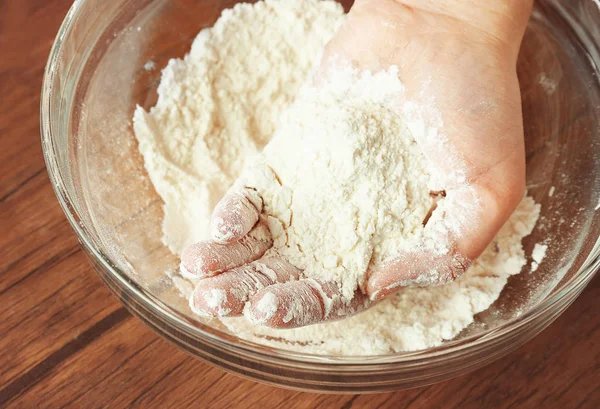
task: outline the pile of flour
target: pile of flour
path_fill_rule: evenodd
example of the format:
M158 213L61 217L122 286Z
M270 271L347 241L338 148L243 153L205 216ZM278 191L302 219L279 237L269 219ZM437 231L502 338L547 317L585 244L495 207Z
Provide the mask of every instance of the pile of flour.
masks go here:
M346 302L350 301L358 287L364 284L367 267L375 268L386 259L403 251L426 250L423 245L425 235L432 235L422 224L434 203L430 190L430 176L421 150L399 116L393 110L404 90L395 67L375 74L361 72L346 65L322 74L320 86L303 86L293 105L282 115L277 131L259 159L262 165L244 171L243 184L257 191L263 201L263 214L274 237L273 252L282 256L304 272L306 277L339 282ZM435 251L449 251L444 247Z
M190 53L183 59L172 59L162 73L162 79L158 89L158 102L148 113L139 106L134 112L134 129L149 177L164 202L163 240L173 253L180 254L185 245L208 238L210 215L214 207L247 164L247 160L263 148L274 132L280 115L293 99L321 54L325 45L332 37L343 20L343 9L336 2L309 0L267 1L254 4L238 4L232 9L224 10L214 27L202 30L194 41Z
M157 105L148 112L138 107L133 124L150 178L164 202L163 241L178 255L185 245L208 238L209 216L216 202L275 134L260 160L262 168L277 172L247 172L247 183L262 193L270 229L275 238L275 249L311 276L342 279L345 298L364 282L367 266L378 263L393 253L420 244L428 233L422 224L434 201L429 194L430 177L415 141L400 118L390 110L402 88L393 69L376 74L358 74L350 69L340 69L321 87L302 87L324 47L343 20L343 10L336 2L312 0L269 0L252 4L240 4L224 12L213 28L202 31L184 60L172 60L163 72ZM276 330L252 325L244 317L221 320L240 337L265 344L312 353L357 355L423 349L453 338L473 321L473 316L489 307L497 299L509 276L519 273L526 262L520 240L533 230L540 208L527 197L487 250L458 281L436 288L407 288L356 316L339 321L290 330ZM285 111L295 97L295 105Z

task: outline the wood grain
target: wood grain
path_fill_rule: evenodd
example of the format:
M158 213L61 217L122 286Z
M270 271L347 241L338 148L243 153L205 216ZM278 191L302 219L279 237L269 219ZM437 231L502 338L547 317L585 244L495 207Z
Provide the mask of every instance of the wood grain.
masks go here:
M125 310L102 284L88 264L56 201L45 170L39 139L39 96L44 65L55 34L72 1L66 0L0 0L0 201L0 254L4 263L0 270L0 346L0 407L15 408L122 408L126 407L175 408L209 407L214 408L418 408L600 408L600 315L597 301L600 297L600 278L596 278L572 306L552 326L526 345L495 364L464 377L430 387L382 395L322 395L288 391L259 384L236 377L190 357L157 336Z

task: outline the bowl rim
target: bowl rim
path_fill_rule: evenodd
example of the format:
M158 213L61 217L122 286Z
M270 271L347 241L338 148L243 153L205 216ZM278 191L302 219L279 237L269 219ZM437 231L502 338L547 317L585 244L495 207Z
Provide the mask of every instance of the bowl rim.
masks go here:
M304 364L307 368L316 365L334 366L338 370L344 370L343 365L359 366L363 369L384 364L413 364L423 361L442 360L462 351L498 340L514 330L537 318L557 304L561 303L567 295L573 295L571 302L594 276L600 266L600 236L596 241L590 252L575 275L565 282L559 290L554 292L520 315L508 320L494 328L457 340L446 341L442 345L424 350L375 355L362 355L342 356L305 353L267 346L238 338L223 331L213 328L209 331L201 328L211 326L203 324L194 324L163 303L130 278L127 274L116 266L108 256L94 246L85 226L80 223L75 204L65 186L63 174L56 158L55 139L51 124L52 120L54 89L53 85L65 39L69 36L72 25L88 2L88 0L75 0L61 25L50 52L43 79L40 109L40 124L43 153L50 180L60 205L69 223L75 232L81 244L111 277L117 281L122 288L135 297L162 320L191 336L200 337L209 342L256 359L281 365L286 360L292 361L295 367Z

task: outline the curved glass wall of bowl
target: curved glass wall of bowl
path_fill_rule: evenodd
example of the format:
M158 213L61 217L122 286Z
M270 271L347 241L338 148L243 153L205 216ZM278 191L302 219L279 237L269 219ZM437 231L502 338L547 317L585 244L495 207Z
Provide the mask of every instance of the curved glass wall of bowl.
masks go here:
M523 100L527 157L527 180L529 193L542 207L542 216L533 234L523 242L528 255L536 243L548 244L547 256L537 270L513 277L496 303L453 341L431 350L374 357L338 357L309 355L268 348L237 339L215 320L207 322L193 315L168 274L178 269L179 261L161 242L162 203L149 181L136 145L131 122L136 103L147 109L155 104L161 68L173 57L184 57L199 30L213 24L223 8L234 6L235 1L150 0L97 2L81 0L75 2L59 33L48 64L42 96L42 123L43 145L49 173L62 206L98 273L128 308L166 338L195 355L227 369L253 379L306 390L349 391L380 391L423 385L460 375L501 357L544 329L572 302L590 280L599 263L600 197L600 87L598 82L600 9L595 1L546 0L537 3L523 44L518 67Z

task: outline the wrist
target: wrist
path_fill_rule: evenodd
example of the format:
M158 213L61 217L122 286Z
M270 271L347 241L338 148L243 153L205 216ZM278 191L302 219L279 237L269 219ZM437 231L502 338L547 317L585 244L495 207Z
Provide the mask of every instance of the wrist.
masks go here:
M409 13L427 14L437 18L443 18L452 21L457 30L467 33L473 29L473 35L481 35L493 42L497 42L513 51L518 52L531 12L534 0L403 0L356 0L365 6L384 7L398 7Z

